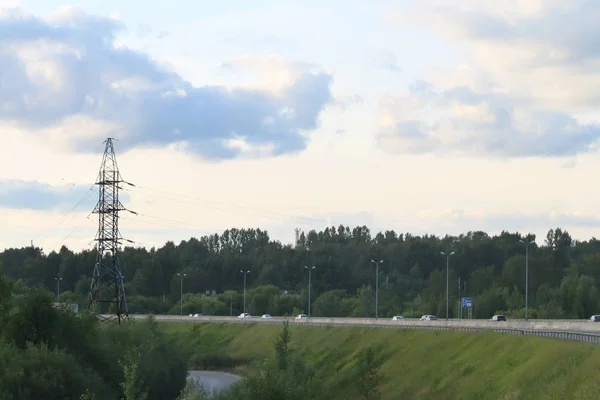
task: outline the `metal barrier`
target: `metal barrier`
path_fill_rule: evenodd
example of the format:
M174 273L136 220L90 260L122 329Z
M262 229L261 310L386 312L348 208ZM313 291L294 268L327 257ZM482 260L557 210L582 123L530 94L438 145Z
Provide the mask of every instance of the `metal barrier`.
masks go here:
M392 321L387 319L335 318L313 318L305 320L297 320L292 317L275 317L264 319L259 317L247 318L212 316L192 317L186 316L154 315L156 321L186 323L227 323L250 324L280 324L286 321L293 325L322 326L330 326L378 328L414 329L425 330L444 330L474 332L490 331L500 333L553 338L567 340L573 340L591 343L600 344L600 325L586 320L539 320L498 322L486 320L452 320L422 321L418 319L409 319L398 321ZM129 316L134 319L146 319L148 315L133 314Z

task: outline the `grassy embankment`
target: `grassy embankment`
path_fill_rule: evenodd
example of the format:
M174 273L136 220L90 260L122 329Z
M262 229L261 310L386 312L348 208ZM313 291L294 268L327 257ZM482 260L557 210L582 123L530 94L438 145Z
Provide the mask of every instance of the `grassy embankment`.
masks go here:
M560 399L587 400L600 399L600 386L596 381L600 368L600 346L562 340L489 333L444 332L375 328L291 326L293 347L298 349L313 361L319 373L341 398L351 398L353 357L362 349L370 345L380 347L384 361L381 370L387 380L382 386L382 399L459 399L463 400L508 399ZM181 337L187 344L197 368L228 370L247 375L257 371L265 357L274 357L273 338L282 326L253 324L247 325L205 323L183 324L169 323L165 328Z

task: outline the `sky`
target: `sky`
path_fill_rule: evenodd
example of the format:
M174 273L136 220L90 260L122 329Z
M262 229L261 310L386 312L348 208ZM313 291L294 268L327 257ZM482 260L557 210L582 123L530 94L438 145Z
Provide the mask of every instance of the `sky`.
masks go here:
M367 226L374 232L390 230L415 234L453 235L480 230L496 235L504 230L535 234L541 244L548 230L559 226L581 241L596 236L600 225L595 174L599 169L600 40L596 33L600 18L600 2L585 0L389 0L284 0L229 1L154 0L103 1L81 0L75 5L54 0L0 0L0 249L34 244L49 252L65 245L74 250L93 249L99 216L92 212L99 198L96 183L106 137L113 137L120 173L127 183L120 199L129 212L120 213L121 236L147 248L236 228L266 228L273 239L293 243L295 227L306 232L332 225Z

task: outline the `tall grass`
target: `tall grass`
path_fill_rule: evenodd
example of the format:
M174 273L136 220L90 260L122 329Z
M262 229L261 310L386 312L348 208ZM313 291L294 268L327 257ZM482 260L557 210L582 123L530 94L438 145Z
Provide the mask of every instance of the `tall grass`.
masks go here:
M379 328L291 326L292 346L300 350L313 361L321 377L341 399L350 399L356 392L351 381L355 355L367 346L376 346L384 361L381 372L386 376L381 388L382 399L398 400L405 399L429 399L434 400L455 399L466 400L505 399L515 400L558 399L589 400L600 399L600 385L595 381L600 371L600 346L554 339L496 334L491 332L474 333L468 332L446 332ZM276 325L199 323L195 324L168 324L166 328L188 343L188 348L201 359L210 360L211 354L226 358L224 368L248 375L257 371L262 360L274 357L273 338L281 327ZM204 367L219 369L219 362L203 363Z

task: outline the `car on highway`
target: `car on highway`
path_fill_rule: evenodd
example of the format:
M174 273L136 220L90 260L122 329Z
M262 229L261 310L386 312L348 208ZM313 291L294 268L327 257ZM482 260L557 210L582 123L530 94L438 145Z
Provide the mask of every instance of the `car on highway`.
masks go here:
M251 314L247 313L242 313L237 317L240 318L251 318Z
M600 322L600 315L592 315L589 319L590 322Z
M432 315L424 315L419 319L422 321L431 321L438 320L438 318L436 316Z
M395 316L391 318L393 319L391 320L396 321L401 321L406 319L402 316Z
M308 318L309 317L305 314L300 314L294 318L297 320L307 320Z
M260 317L262 318L265 319L269 319L272 318L270 314L264 314Z
M503 315L494 315L491 319L491 321L506 322L507 320L505 316Z

